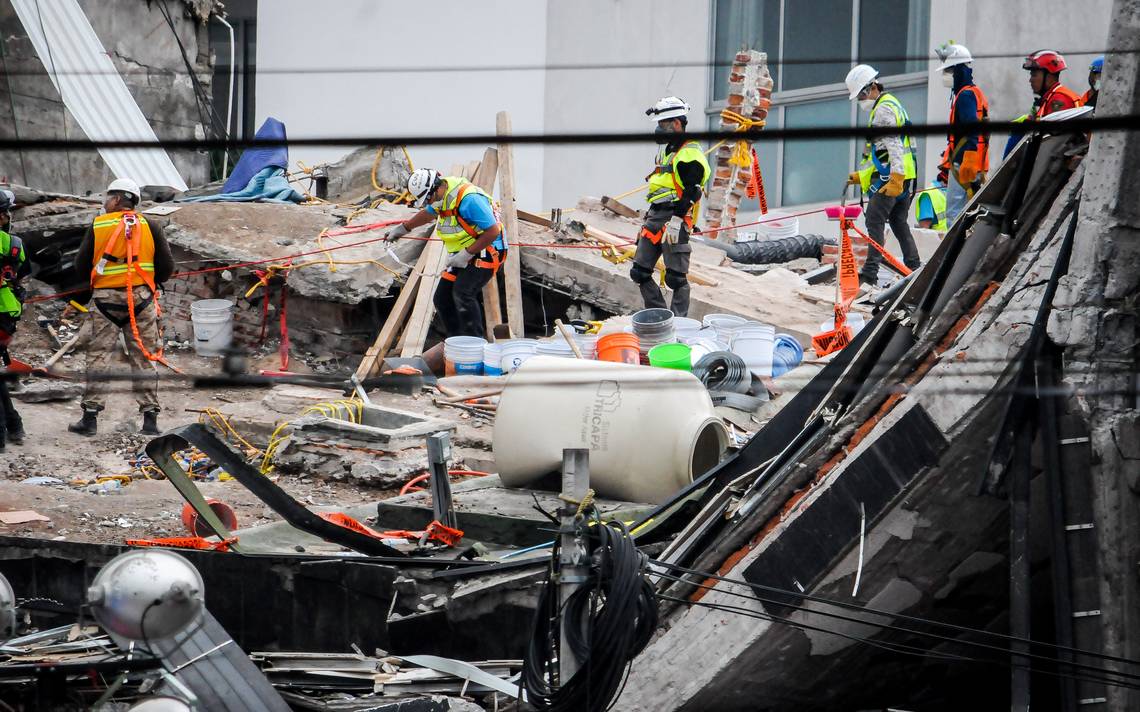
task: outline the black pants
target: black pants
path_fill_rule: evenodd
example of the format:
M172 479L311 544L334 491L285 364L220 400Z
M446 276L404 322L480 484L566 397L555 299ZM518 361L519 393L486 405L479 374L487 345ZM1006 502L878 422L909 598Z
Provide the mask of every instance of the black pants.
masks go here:
M666 243L663 238L657 243L652 242L645 233L661 234L665 224L673 217L672 203L652 205L646 216L642 232L638 238L630 274L631 279L638 285L646 308L666 308L666 301L660 288L653 278L658 259L662 259L665 267L664 283L673 291L670 307L676 316L687 317L690 300L690 291L688 276L692 249L687 228L683 228L676 244Z
M0 378L0 446L7 444L8 432L23 433L22 421L12 402L9 392L8 378Z
M917 248L908 222L914 193L914 181L910 180L905 183L903 193L896 197L889 197L882 193L881 189L870 197L866 212L865 219L868 235L887 250L884 240L885 226L889 221L892 232L898 241L902 254L902 260L907 267L913 270L921 266ZM878 269L883 257L874 248L869 247L867 258L860 272L861 281L874 282L877 278Z
M474 259L465 268L456 272L449 269L442 275L433 299L435 307L443 321L448 336L484 336L484 314L481 299L482 290L496 273L490 268L476 266ZM449 274L455 279L448 279Z

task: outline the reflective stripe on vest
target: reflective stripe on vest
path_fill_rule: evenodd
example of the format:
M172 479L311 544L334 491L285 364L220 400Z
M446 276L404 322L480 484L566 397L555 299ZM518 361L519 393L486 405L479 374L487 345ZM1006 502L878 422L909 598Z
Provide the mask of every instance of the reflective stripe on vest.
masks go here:
M1050 114L1055 110L1049 107L1058 94L1069 99L1072 103L1074 108L1080 106L1080 97L1073 91L1058 82L1042 97L1035 114L1035 118L1041 118Z
M914 201L914 212L916 224L920 221L920 209L921 197L925 196L929 198L935 217L934 222L931 226L931 229L942 231L947 231L946 214L946 205L947 199L945 190L938 188L933 188L920 192Z
M153 287L154 262L155 250L153 236L145 217L130 211L101 215L95 218L93 225L94 237L93 268L91 274L91 288L126 288L128 268L134 272L132 281L136 286L147 285ZM131 265L126 265L127 239L133 240L133 252L135 260ZM128 231L123 219L135 220Z
M977 106L977 122L989 122L989 108L988 101L983 92L975 85L966 85L953 97L950 107L948 124L954 124L956 102L961 93L969 90L974 93ZM961 156L957 146L959 138L964 140L965 136L957 137L952 133L948 135L948 143L941 160L940 167L948 170L952 165L961 161ZM987 131L978 130L977 149L980 155L980 172L987 172L989 168L988 159L989 136Z
M8 275L15 276L25 260L25 256L22 243L19 239L11 236L6 231L0 230L0 312L17 318L22 312L23 305L10 288L7 279Z
M650 204L678 201L686 186L682 185L677 169L679 163L697 162L703 167L703 173L700 184L703 189L709 178L711 170L700 144L694 140L686 140L675 153L666 153L668 147L662 146L659 150L654 170L647 178L649 184L647 200ZM694 204L691 214L696 215L698 200Z
M880 179L874 186L874 191L889 178L890 170L889 157L885 155L881 157L877 155L872 141L866 141L859 169L860 182L864 193L871 193L873 180L876 173ZM894 109L896 125L901 128L910 124L909 116L899 101L890 93L882 93L872 109L868 127L873 126L876 113L881 105L888 104ZM917 167L914 143L909 135L900 133L904 153L903 157L904 179L909 180L917 177Z
M498 213L494 209L494 205L487 193L464 178L460 177L443 177L447 190L442 206L437 215L436 234L440 237L448 253L454 253L473 244L485 230L469 223L460 216L459 208L464 198L474 195L480 195L487 199L498 218ZM503 249L503 230L501 219L498 224L500 229L500 237L493 242L498 249Z

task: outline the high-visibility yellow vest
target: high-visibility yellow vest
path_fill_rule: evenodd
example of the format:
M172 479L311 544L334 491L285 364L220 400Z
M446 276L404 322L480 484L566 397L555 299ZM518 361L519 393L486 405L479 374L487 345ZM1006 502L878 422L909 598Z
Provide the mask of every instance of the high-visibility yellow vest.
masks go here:
M91 285L93 289L126 287L128 269L133 271L132 283L136 286L147 285L153 287L155 245L153 236L145 217L132 211L125 211L99 215L93 221L94 241L93 265L91 273ZM127 239L132 241L133 263L127 264Z
M914 212L916 225L920 219L920 201L923 196L929 198L935 217L931 229L945 232L948 227L946 219L946 201L947 203L946 191L940 188L934 187L918 193L914 202Z
M649 184L647 197L648 203L653 204L678 201L684 190L677 168L680 163L697 162L703 167L703 173L700 186L704 187L710 176L711 170L700 144L694 140L687 140L674 153L667 153L667 146L662 146L659 150L654 170L647 178ZM698 211L699 199L692 206L690 215L695 216Z
M21 239L9 235L6 231L0 230L0 313L7 314L18 318L22 312L23 305L13 292L8 280L14 277L26 259Z
M876 174L882 177L881 184L889 177L890 169L889 157L885 151L876 152L872 141L868 140L865 145L858 173L863 192L870 194L873 180ZM868 126L873 126L876 111L884 104L889 104L894 110L896 125L901 128L910 124L909 116L897 98L888 93L882 93L872 108ZM904 167L904 179L909 180L917 177L917 167L914 143L911 136L900 132L904 153L903 161Z
M479 195L492 202L490 197L487 193L463 177L443 177L447 190L441 208L437 214L436 234L440 237L449 253L454 253L475 243L484 230L465 221L459 214L459 207L464 198L474 195ZM501 239L504 234L501 221L499 223Z

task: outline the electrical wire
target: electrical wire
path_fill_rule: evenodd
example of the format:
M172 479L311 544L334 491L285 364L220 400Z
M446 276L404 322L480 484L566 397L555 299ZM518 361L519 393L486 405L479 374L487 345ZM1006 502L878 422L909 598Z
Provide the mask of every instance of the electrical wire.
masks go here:
M558 603L558 589L553 584L552 566L559 560L561 548L557 542L535 614L533 632L526 651L520 683L526 690L529 703L538 709L559 712L600 712L609 708L620 695L633 659L649 642L657 626L657 608L652 587L644 576L646 557L638 551L625 525L619 522L601 523L595 513L595 527L582 527L591 553L588 579L569 596L563 609ZM558 679L559 653L563 641L581 665L569 680ZM566 640L560 640L560 628L565 628Z
M760 589L809 601L893 619L898 619L916 623L938 626L965 633L989 636L1000 639L1054 649L1079 655L1139 666L1140 661L1016 636L909 615L899 612L882 611L862 605L828 598L791 590L721 576L714 573L704 572L670 563L651 559L651 566L668 568L688 574L754 589ZM867 625L879 625L861 619L856 622ZM705 588L709 587L686 580L683 582ZM773 601L777 605L790 606L782 601ZM813 613L818 613L817 609L806 609Z
M12 150L22 147L28 150L69 150L107 148L144 148L174 150L201 150L279 147L305 147L397 145L438 146L511 144L516 145L653 143L657 137L651 132L598 131L574 133L412 135L408 136L347 135L299 138L165 139L152 140L142 139L105 140L41 138L26 138L18 142L13 138L0 138L0 149ZM761 142L785 140L840 139L854 138L867 140L900 134L900 128L892 126L866 126L832 125L815 127L750 129L745 131L732 131L716 129L686 131L685 136L691 140L711 142L720 140ZM1097 115L1054 121L989 121L986 128L991 133L1030 133L1039 131L1051 134L1079 134L1140 129L1140 113ZM929 136L965 135L978 130L973 124L918 123L908 125L903 133L912 137Z

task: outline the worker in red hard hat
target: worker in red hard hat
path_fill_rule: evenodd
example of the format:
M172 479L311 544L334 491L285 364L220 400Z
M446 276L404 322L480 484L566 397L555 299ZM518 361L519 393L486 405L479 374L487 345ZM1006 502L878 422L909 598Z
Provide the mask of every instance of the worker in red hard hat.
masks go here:
M1033 118L1039 119L1058 111L1075 108L1079 105L1080 98L1077 94L1060 83L1060 74L1067 66L1062 55L1054 50L1040 50L1028 56L1023 63L1023 68L1029 71L1030 86L1035 96Z

